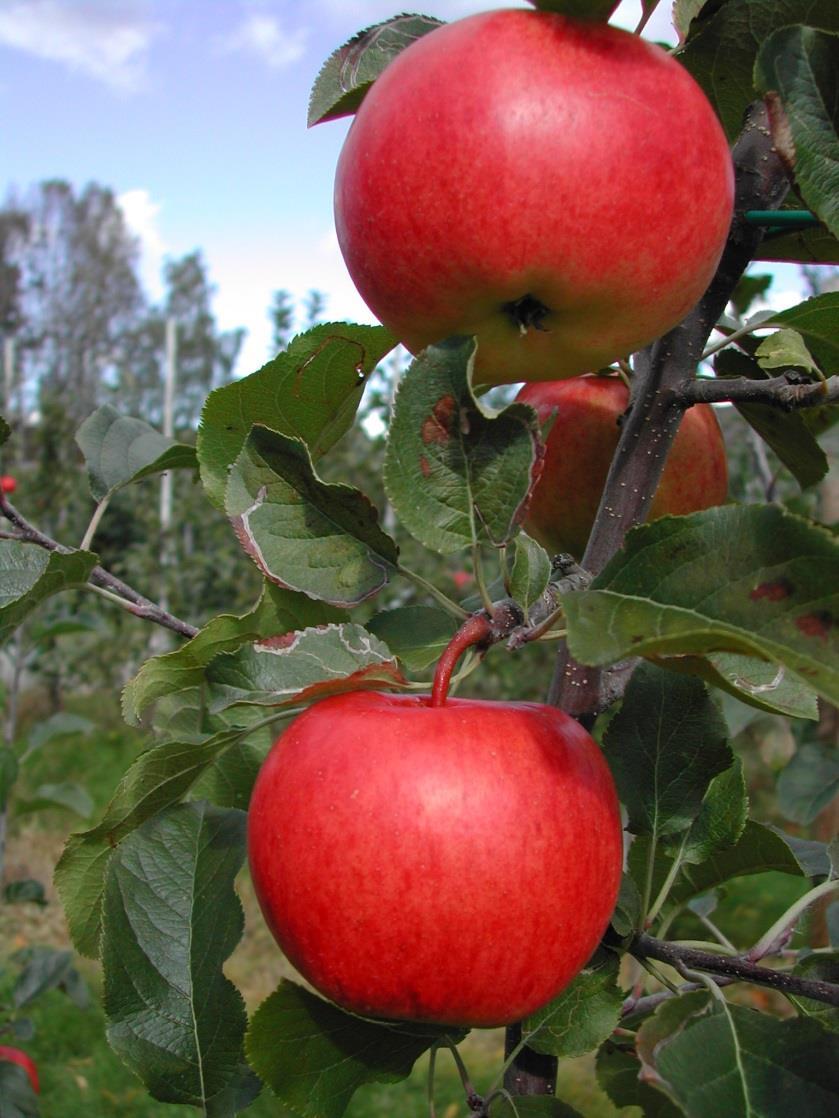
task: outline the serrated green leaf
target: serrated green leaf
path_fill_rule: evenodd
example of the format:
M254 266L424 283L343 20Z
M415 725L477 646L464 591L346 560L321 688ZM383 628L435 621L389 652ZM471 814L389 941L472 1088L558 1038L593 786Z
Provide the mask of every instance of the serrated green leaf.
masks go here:
M158 1100L203 1107L241 1077L246 1013L242 997L221 969L241 937L245 920L232 884L245 856L245 814L221 810L200 802L174 806L149 820L122 842L109 865L105 887L102 947L105 1010L109 1043Z
M354 606L377 592L388 582L398 563L397 544L379 527L377 511L363 493L346 485L328 484L316 476L306 446L298 440L258 426L251 430L231 470L224 508L244 549L269 580L289 590L297 590L335 606Z
M798 961L793 969L793 974L802 978L827 982L839 986L839 952L834 951L821 954L811 954ZM795 996L791 999L801 1013L818 1021L821 1026L833 1033L839 1033L839 1008L812 999Z
M551 573L551 559L543 547L522 531L515 537L513 563L510 581L510 594L526 611L537 602L547 588Z
M198 467L195 448L166 437L142 420L122 415L110 405L103 405L83 422L76 433L76 441L84 456L89 476L91 492L95 500L100 501L110 494L132 482L169 469L194 469Z
M717 851L735 846L746 827L749 803L741 758L735 758L732 765L712 780L705 795L698 815L681 843L674 844L683 863L700 864Z
M705 657L667 657L664 662L669 670L695 675L756 710L815 720L819 717L817 696L812 690L793 678L781 667L763 660L733 653L712 653Z
M783 110L783 143L786 148L791 142L794 152L794 174L797 187L811 209L816 213L835 236L839 236L839 69L839 35L800 25L784 27L770 35L762 44L755 63L755 83L761 94L778 96Z
M802 337L798 332L790 329L780 329L762 339L754 353L760 367L765 370L800 368L812 373L816 372L817 366Z
M598 1047L618 1026L625 995L617 984L619 964L618 956L604 950L552 1001L522 1023L522 1034L531 1049L561 1058L569 1058L584 1055Z
M359 624L325 625L300 631L274 642L269 640L241 649L238 653L217 657L206 670L208 709L215 714L236 703L277 708L294 705L346 691L379 687L397 687L405 683L391 652L385 644Z
M255 373L210 392L202 412L197 444L202 481L211 503L223 510L228 471L238 456L253 424L260 424L305 442L315 461L351 427L367 377L396 342L383 327L334 323L319 325L293 339L287 349Z
M736 403L737 411L772 449L781 461L791 472L803 489L820 482L827 473L829 466L828 460L810 428L803 412L786 412L769 404L753 403ZM714 364L718 376L745 376L751 379L765 379L767 375L755 359L737 350L727 349L717 354Z
M202 685L206 666L218 655L234 651L246 643L269 637L276 637L314 625L340 621L344 615L341 611L300 594L266 583L255 607L242 616L221 615L212 619L195 636L173 652L151 658L144 663L137 674L125 687L122 698L123 713L127 721L135 723L149 704L162 697Z
M636 669L625 692L621 708L607 726L603 749L617 786L618 794L629 814L628 827L635 834L667 835L686 829L698 815L711 779L732 765L733 757L727 742L727 726L703 684L695 678L679 676L644 663Z
M457 622L452 616L441 609L419 605L409 605L381 612L373 616L366 624L367 630L386 644L393 654L411 670L422 670L437 661L457 629Z
M46 550L34 544L0 539L0 644L4 641L25 618L48 598L62 591L85 584L97 562L97 556L86 551L59 552Z
M640 1080L641 1064L635 1053L621 1049L607 1042L600 1050L596 1059L596 1072L599 1085L617 1107L638 1106L645 1118L682 1118L682 1113L666 1096Z
M755 99L754 70L755 59L762 44L776 29L801 22L827 31L839 31L839 11L833 0L726 0L721 4L708 4L708 17L694 11L687 41L676 55L702 87L721 119L728 136L732 139L738 134L746 108Z
M393 59L415 41L442 25L442 21L427 16L415 15L401 15L370 27L358 33L331 55L318 74L310 95L308 118L309 126L350 115L356 112L371 85Z
M665 518L632 530L623 547L588 589L563 596L572 655L584 664L603 665L636 655L660 657L730 651L782 663L791 675L832 701L839 701L839 542L825 529L774 506L726 506L687 516Z
M146 751L135 760L124 775L101 820L93 829L70 836L55 870L55 882L63 903L74 945L81 954L96 958L99 948L102 897L106 870L114 850L123 839L146 820L179 801L203 772L229 745L242 736L241 731L226 729L207 739L195 742L167 742Z
M471 373L476 347L472 338L454 338L421 352L401 380L395 402L383 472L388 497L404 527L425 546L441 554L450 554L480 541L502 547L516 534L529 492L540 468L538 425L533 411L524 404L512 404L497 414L483 410L471 391Z
M799 746L795 755L781 773L777 785L778 807L786 819L799 824L809 824L839 791L839 751L819 742L810 742Z
M351 1015L286 979L271 996L262 1003L251 1020L246 1039L248 1061L284 1105L309 1118L341 1118L355 1090L367 1082L398 1082L408 1076L417 1058L444 1035L458 1042L463 1034L428 1025L372 1022Z
M813 1118L831 1118L835 1113L839 1076L835 1038L821 1029L814 1021L799 1019L783 1021L751 1009L715 1000L704 1014L693 1017L675 1035L659 1043L654 1054L655 1068L665 1083L669 1094L693 1118L718 1118L722 1115L752 1114L767 1118L789 1118L791 1111Z
M810 298L795 306L774 314L769 325L787 327L796 331L804 338L809 351L826 374L831 375L839 371L839 292L830 291Z

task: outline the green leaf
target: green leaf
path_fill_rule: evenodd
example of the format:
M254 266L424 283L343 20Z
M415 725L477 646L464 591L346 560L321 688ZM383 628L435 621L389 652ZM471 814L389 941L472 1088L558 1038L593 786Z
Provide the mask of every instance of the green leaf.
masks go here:
M416 359L402 379L396 397L385 459L384 475L387 494L403 526L426 547L441 554L451 554L481 540L500 548L517 533L528 494L540 468L540 437L534 412L524 404L512 404L497 414L483 409L471 391L471 374L476 346L472 338L453 338L439 345L429 347Z
M733 764L714 778L709 785L698 814L679 849L679 855L683 863L701 864L716 851L735 846L745 829L748 813L748 797L741 758L735 758Z
M61 989L70 994L74 1003L85 1009L89 1003L89 991L74 965L71 952L42 946L36 946L17 953L15 959L23 965L16 980L12 993L13 1004L19 1009L29 1005L46 991L52 989Z
M810 742L799 746L796 753L780 775L777 785L778 807L785 818L793 822L806 825L811 822L839 791L839 751L818 742Z
M38 1118L39 1114L38 1098L33 1089L27 1073L21 1066L0 1058L0 1118Z
M735 407L743 418L771 448L803 489L816 484L826 476L829 468L827 457L810 428L803 412L793 411L787 412L770 404L752 403L736 403ZM767 375L755 359L737 350L726 349L715 356L714 365L717 375L722 377L743 376L756 380L767 379Z
M415 15L401 15L370 27L358 33L331 55L319 73L311 91L308 114L308 126L350 115L356 112L364 97L375 80L395 57L415 41L442 25L442 21L427 16Z
M763 261L818 263L832 264L839 259L839 240L830 233L823 224L819 224L788 232L772 232L764 236L754 256L754 260ZM790 190L780 211L800 211L808 208L795 190Z
M511 597L521 605L526 611L538 601L547 588L551 573L551 560L544 548L522 531L514 539L514 554L510 589Z
M385 643L390 650L409 670L422 670L437 661L457 629L457 622L452 616L441 609L419 605L411 605L394 608L374 615L366 624L368 631Z
M88 736L95 730L95 724L90 720L82 716L70 712L60 711L41 721L34 724L29 730L27 736L27 745L29 751L39 750L49 743L59 738L76 735Z
M731 301L738 315L742 317L746 315L755 299L765 296L771 286L774 279L773 274L744 274L739 280L731 297ZM706 0L698 0L700 4Z
M839 701L839 561L839 542L827 530L775 506L726 506L683 517L668 517L630 531L623 547L586 591L571 592L563 597L572 656L584 664L610 664L633 655L658 657L726 651L737 652L782 664L794 677L832 701Z
M18 798L15 804L15 815L21 815L52 808L60 808L69 810L86 819L92 814L94 803L85 788L75 782L62 782L39 785L29 796Z
M839 986L839 952L835 951L823 954L811 954L797 962L792 973L802 978L827 982ZM822 1027L833 1033L839 1033L839 1009L820 1001L796 996L791 999L802 1014L817 1020Z
M202 481L211 503L223 510L228 470L238 456L253 424L260 424L305 442L315 460L333 445L351 426L368 376L396 342L383 327L340 323L319 325L293 339L287 349L255 373L212 391L205 402L198 434L197 449Z
M708 17L694 11L687 41L676 56L700 84L716 110L730 139L739 134L745 109L755 98L754 70L755 60L762 43L777 29L791 24L802 23L829 31L839 31L839 12L834 0L725 0L725 3L707 3ZM678 24L684 28L684 18Z
M686 829L698 815L711 779L732 765L733 757L727 742L727 725L704 685L694 678L676 675L644 663L637 668L625 692L621 708L609 724L605 734L604 752L617 785L618 795L629 813L628 828L635 834L666 835Z
M733 653L712 653L705 657L688 656L682 657L667 657L665 662L668 669L698 676L714 686L737 698L740 702L758 710L815 720L819 717L817 695L777 665L756 658Z
M783 121L777 122L777 111L770 111L774 134L786 158L792 157L796 185L808 205L820 218L835 236L839 236L839 58L839 36L821 31L812 26L787 26L773 33L763 42L755 63L755 83L760 92L780 101Z
M775 314L768 324L791 328L802 335L810 352L822 370L830 374L839 371L839 292L827 292L808 299L793 307Z
M287 589L299 591L336 606L354 606L377 592L388 582L398 563L398 550L393 540L379 527L377 511L363 493L348 486L325 483L315 474L309 454L302 441L257 426L252 429L231 472L224 505L242 546L269 580Z
M611 922L611 926L620 938L627 938L638 928L641 915L641 898L638 887L629 873L624 872L621 879L620 890Z
M5 902L10 904L21 903L34 903L42 908L48 904L44 887L42 883L33 879L20 879L6 884L3 893Z
M799 333L790 329L780 329L762 339L754 353L760 366L763 370L791 369L802 369L810 373L816 373L818 367Z
M109 861L117 845L146 820L179 801L208 766L231 744L243 735L240 731L227 729L208 739L196 742L167 742L146 751L135 760L124 775L101 820L93 829L70 836L55 870L55 880L65 911L74 945L82 955L98 956L101 925L101 906L105 875Z
M268 640L245 648L234 654L219 657L206 669L208 709L215 714L236 703L280 708L347 691L377 687L392 688L405 682L388 647L359 624L345 624L306 629L275 641Z
M678 1033L658 1044L654 1057L655 1066L672 1098L693 1118L718 1118L722 1115L758 1115L762 1118L788 1118L791 1113L807 1114L807 1118L832 1118L839 1089L839 1063L836 1059L836 1040L811 1020L797 1019L784 1021L744 1007L714 1000L706 1012L690 1019Z
M661 1093L640 1080L641 1064L634 1052L624 1050L607 1042L600 1050L596 1059L596 1072L598 1083L616 1107L637 1106L645 1118L681 1118L683 1112L678 1109Z
M206 667L216 656L235 651L245 643L269 637L276 637L307 627L341 620L343 614L334 608L266 582L259 600L254 608L244 615L220 615L212 619L190 640L172 652L151 658L144 663L137 674L125 687L122 698L123 714L127 721L136 722L149 704L162 697L202 685Z
M60 592L86 583L97 562L97 556L86 551L59 552L46 550L34 544L0 539L0 644L4 641L24 619L48 598Z
M100 501L125 485L153 474L176 468L193 469L198 468L195 448L175 441L163 435L142 420L120 415L118 411L109 405L103 405L83 422L76 433L76 441L84 456L89 475L91 492L95 500Z
M561 1058L569 1058L584 1055L596 1048L610 1035L618 1025L625 995L617 985L619 964L618 955L603 951L551 1002L523 1022L522 1033L531 1049Z
M249 1063L287 1107L308 1118L341 1118L355 1090L368 1082L398 1082L408 1076L417 1058L437 1041L447 1035L458 1041L463 1034L423 1024L379 1023L352 1016L290 981L283 980L277 990L256 1010L247 1033L246 1046Z
M827 844L819 841L804 839L786 832L774 825L769 825L769 830L779 837L790 850L801 867L804 874L809 877L828 877L831 872L830 857Z
M112 1047L160 1101L205 1106L241 1077L244 1035L247 1018L242 997L221 969L240 939L244 924L242 910L232 884L245 856L245 814L237 811L223 811L201 802L174 806L146 822L120 845L109 866L105 888L102 951L107 1036Z

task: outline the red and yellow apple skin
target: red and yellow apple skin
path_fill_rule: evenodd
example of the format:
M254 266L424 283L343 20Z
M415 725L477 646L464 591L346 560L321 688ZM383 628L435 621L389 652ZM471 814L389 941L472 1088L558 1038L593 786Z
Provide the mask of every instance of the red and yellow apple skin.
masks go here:
M433 708L428 697L357 692L324 700L303 713L276 742L258 775L249 810L248 843L251 874L266 921L289 960L318 991L346 1009L365 1016L477 1027L504 1025L526 1016L556 995L587 962L604 932L616 900L622 868L622 831L614 783L597 745L579 724L555 708L537 705L451 699Z
M596 515L606 478L621 433L617 422L629 404L629 390L618 377L583 376L572 380L524 385L516 398L534 407L542 424L552 415L556 416L547 436L543 471L533 490L524 529L553 554L567 552L581 559ZM682 515L725 503L728 485L727 461L723 436L711 405L696 405L686 412L670 450L647 519L652 519L669 514Z
M6 1046L0 1046L0 1061L7 1061L15 1064L21 1067L27 1074L30 1080L33 1090L37 1095L40 1091L39 1079L36 1065L29 1055L19 1048Z
M727 141L707 98L685 69L658 46L607 24L574 21L555 13L521 9L486 12L437 28L400 53L377 79L358 110L339 159L334 189L337 236L350 274L371 311L413 352L453 334L478 336L475 382L498 383L559 379L598 368L647 344L680 321L705 290L718 263L733 213L733 170ZM529 296L547 311L524 330L506 308Z

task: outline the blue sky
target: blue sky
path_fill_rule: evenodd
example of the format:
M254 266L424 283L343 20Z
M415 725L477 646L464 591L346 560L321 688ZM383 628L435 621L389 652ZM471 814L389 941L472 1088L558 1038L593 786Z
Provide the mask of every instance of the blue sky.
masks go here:
M0 189L21 188L48 177L64 177L79 186L93 179L114 189L143 245L143 278L150 295L158 295L162 259L201 247L217 290L214 308L223 327L246 326L248 333L238 372L247 373L267 360L269 336L267 309L273 290L284 286L300 297L312 286L327 291L329 317L371 321L344 270L333 231L331 198L334 167L349 122L334 122L306 130L306 108L310 86L327 55L357 30L408 8L450 20L488 7L527 6L524 0L425 0L406 5L397 0L0 0ZM676 41L669 20L670 0L663 0L645 34L652 38ZM639 0L624 0L615 21L630 28L637 22Z

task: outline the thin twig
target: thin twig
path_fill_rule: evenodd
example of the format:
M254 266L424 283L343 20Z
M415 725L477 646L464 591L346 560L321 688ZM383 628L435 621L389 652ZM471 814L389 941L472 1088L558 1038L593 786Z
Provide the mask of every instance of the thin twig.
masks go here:
M757 380L745 377L733 378L702 378L685 383L676 390L674 398L682 407L700 403L764 403L786 411L822 405L839 401L839 376L834 375L823 381L797 383L795 375L784 374L764 380Z

